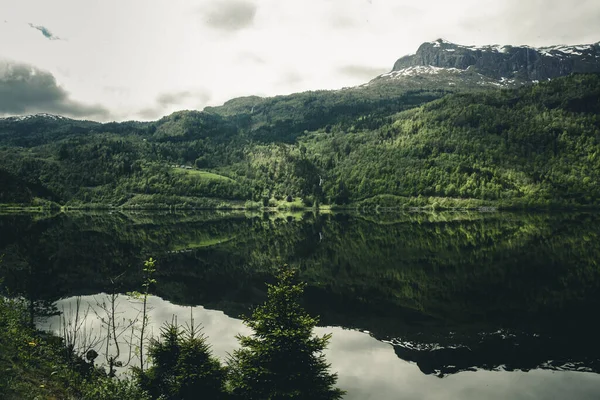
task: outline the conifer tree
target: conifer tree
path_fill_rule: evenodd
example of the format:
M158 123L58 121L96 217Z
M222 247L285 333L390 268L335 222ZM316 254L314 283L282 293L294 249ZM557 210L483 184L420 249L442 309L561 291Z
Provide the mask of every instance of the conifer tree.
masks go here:
M305 283L295 283L296 271L285 266L279 272L276 285L268 285L268 297L265 303L254 310L251 317L244 318L245 324L255 332L249 336L237 335L242 348L235 351L229 361L231 390L235 398L247 400L259 400L301 399L324 400L340 399L345 393L336 387L337 374L332 373L323 353L332 335L314 336L313 330L318 320L307 313L299 303L305 287Z
M139 380L142 387L155 399L173 400L204 399L218 400L225 398L225 369L212 354L206 339L193 324L189 327L183 329L175 323L168 323L161 330L160 340L152 341L149 350L149 354L152 361L152 366L139 374Z

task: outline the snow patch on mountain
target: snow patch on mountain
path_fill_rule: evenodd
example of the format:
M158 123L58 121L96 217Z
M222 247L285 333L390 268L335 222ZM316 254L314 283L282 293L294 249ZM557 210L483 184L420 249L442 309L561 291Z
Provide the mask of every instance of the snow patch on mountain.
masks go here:
M36 114L27 115L19 116L13 116L4 118L0 118L4 120L15 121L23 121L35 118L43 118L51 120L66 120L70 119L62 116L46 113L40 113Z
M458 48L472 50L500 52L504 53L508 51L511 46L505 45L497 45L499 44L491 45L480 46L472 45L462 45L451 42L444 39L440 39L428 43L433 45L434 48L443 48L444 51L453 52Z
M469 46L460 45L455 46L470 50L481 51L488 51L506 53L509 47L509 46L505 45L501 45L496 44L496 45L477 46L473 45Z
M453 45L455 44L442 38L440 38L432 42L429 42L429 43L434 45L434 47L440 47L443 45Z
M541 47L538 48L524 45L522 46L500 45L499 44L478 46L476 45L462 45L450 42L444 39L439 39L435 41L426 43L432 44L434 48L442 48L443 51L450 52L454 52L458 49L462 49L474 51L486 51L500 53L507 53L514 48L526 48L540 53L545 56L563 58L570 55L581 56L587 53L592 53L593 47L598 45L598 43L594 44L568 45L560 45ZM600 57L600 54L596 54L596 57Z
M555 57L563 57L566 55L574 55L581 56L591 52L593 49L593 45L576 45L572 46L562 45L555 46L551 46L538 48L532 48L538 51L542 54L546 56Z
M399 70L386 73L379 76L381 78L398 78L411 76L426 75L436 75L444 72L451 73L461 73L462 71L456 68L442 68L429 65L430 66L417 66L409 67Z
M380 82L399 80L406 78L419 77L440 77L435 79L447 80L448 86L456 86L458 82L464 82L468 81L477 86L491 86L503 88L515 87L517 85L522 85L523 83L511 78L504 77L497 79L490 78L474 71L470 68L463 70L455 68L442 68L429 65L430 66L416 66L404 68L399 70L393 71L380 75L368 83L358 86L361 87L367 87L376 82Z

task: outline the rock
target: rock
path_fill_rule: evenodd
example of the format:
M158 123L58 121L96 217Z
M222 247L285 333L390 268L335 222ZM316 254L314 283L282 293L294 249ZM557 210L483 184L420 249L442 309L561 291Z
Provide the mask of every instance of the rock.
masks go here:
M587 45L565 46L561 45L539 48L535 48L527 46L464 46L439 39L433 42L423 43L414 55L405 56L397 60L392 71L402 71L412 67L427 66L450 69L469 70L495 80L506 79L516 79L522 81L537 81L550 79L574 73L583 73L600 72L600 42Z

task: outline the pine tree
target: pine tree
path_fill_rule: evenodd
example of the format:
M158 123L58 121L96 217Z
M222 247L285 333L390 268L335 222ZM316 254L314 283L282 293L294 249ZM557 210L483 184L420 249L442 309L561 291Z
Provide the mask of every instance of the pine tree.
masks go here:
M313 330L319 320L309 315L298 303L304 291L305 283L295 283L296 271L285 266L279 272L276 285L268 285L268 297L265 303L257 308L250 317L244 318L244 323L255 331L251 336L237 336L242 348L235 351L229 362L231 387L234 397L246 400L259 400L301 399L324 400L340 399L345 392L335 387L338 374L331 373L323 353L332 335L320 337L313 335Z
M160 340L153 341L150 346L149 353L153 366L139 374L140 385L154 398L169 400L206 399L216 400L225 398L225 369L217 358L213 357L206 339L193 324L189 327L183 329L175 323L169 323L162 328Z

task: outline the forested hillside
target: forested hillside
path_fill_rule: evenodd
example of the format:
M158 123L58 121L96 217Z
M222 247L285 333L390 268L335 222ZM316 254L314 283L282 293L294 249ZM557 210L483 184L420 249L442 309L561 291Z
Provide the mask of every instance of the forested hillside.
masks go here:
M173 205L203 207L272 205L288 197L301 198L305 205L321 204L356 205L365 207L410 205L442 207L491 205L503 207L599 206L600 151L600 74L581 74L514 89L474 89L468 85L453 87L454 93L425 85L418 89L397 85L372 85L335 91L309 92L265 99L256 97L239 98L201 112L184 110L150 123L132 122L102 124L47 116L0 119L0 202L30 204L39 198L72 206L90 205L159 207Z

